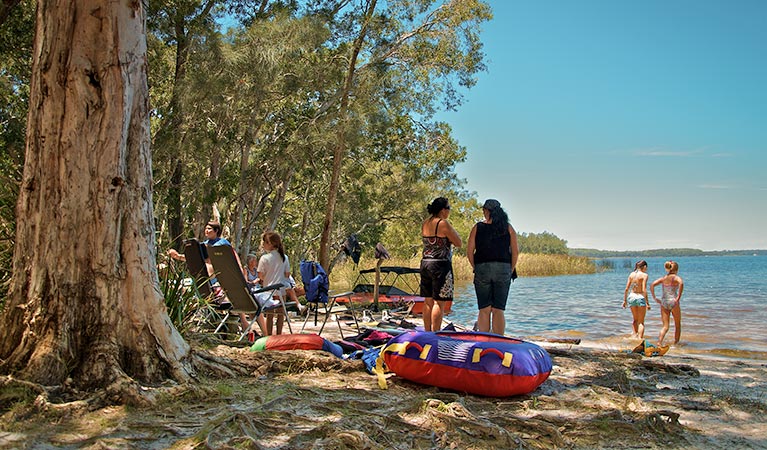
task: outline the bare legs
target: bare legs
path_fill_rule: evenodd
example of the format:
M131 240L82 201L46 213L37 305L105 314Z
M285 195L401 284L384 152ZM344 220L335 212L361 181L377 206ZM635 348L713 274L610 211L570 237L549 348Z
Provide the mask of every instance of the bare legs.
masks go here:
M431 327L432 319L432 311L435 306L433 298L428 298L428 297L424 299L424 304L422 314L423 322L425 331L432 331Z
M283 328L286 319L284 313L274 313L273 312L265 314L265 329L266 335L272 335L274 330L277 332L273 334L283 334ZM303 314L306 308L302 306L294 289L289 287L286 291L289 300L295 302L296 306L299 311L299 314ZM279 296L275 295L273 298L276 300L280 300ZM275 317L276 319L276 331L275 328Z
M266 336L266 327L265 320L263 314L259 314L256 321L261 331L261 336ZM240 313L240 326L243 331L246 332L250 331L249 325L250 325L247 317L244 313Z
M675 330L675 335L674 344L676 344L680 341L681 335L681 309L678 303L673 309L669 310L665 308L661 308L661 313L662 327L659 334L658 346L662 346L666 333L668 332L670 320L670 316L673 315Z
M439 331L442 326L443 317L445 305L445 301L441 300L436 300L432 298L425 298L424 301L423 313L422 314L425 331Z
M266 335L278 334L282 334L285 319L284 314L267 313L265 315L266 331ZM275 317L276 319L276 331L275 328ZM274 330L277 333L273 333Z
M679 343L681 336L681 309L679 303L671 311L674 321L675 331L675 337L674 344Z
M643 338L645 329L644 323L647 310L646 306L632 306L631 310L633 318L632 327L632 337Z
M478 331L483 332L489 332L491 326L490 321L491 323L491 307L487 305L487 307L480 309L478 315L477 325Z
M477 325L480 332L491 332L500 335L504 335L505 331L505 321L504 310L499 309L489 306L479 310Z
M297 293L295 289L293 288L287 288L286 290L288 298L290 299L290 301L294 302L299 312L299 315L303 315L304 311L305 313L305 308L303 307L299 301Z
M504 310L497 309L495 308L491 308L491 315L492 333L500 335L504 335L505 331L505 321Z
M437 331L441 330L442 326L443 317L443 313L445 306L445 301L435 300L434 305L431 312L431 323L432 331Z

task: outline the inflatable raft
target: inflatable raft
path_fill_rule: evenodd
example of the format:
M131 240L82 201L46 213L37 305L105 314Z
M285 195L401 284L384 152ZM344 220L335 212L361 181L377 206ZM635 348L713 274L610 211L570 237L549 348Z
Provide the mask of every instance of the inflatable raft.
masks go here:
M488 333L470 332L443 332L406 332L392 339L381 351L377 364L380 386L386 389L386 382L383 376L384 367L402 378L418 383L490 397L504 397L530 393L547 379L553 367L549 354L541 347L529 342Z
M321 350L329 352L339 357L343 357L343 351L340 346L316 334L281 334L262 337L256 340L250 348L251 351L280 350Z

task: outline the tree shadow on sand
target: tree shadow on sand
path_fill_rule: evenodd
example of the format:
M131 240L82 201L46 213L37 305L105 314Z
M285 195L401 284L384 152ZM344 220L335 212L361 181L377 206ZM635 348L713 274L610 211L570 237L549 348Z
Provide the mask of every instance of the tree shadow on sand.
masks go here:
M205 352L207 358L229 366L229 376L222 372L202 374L199 384L150 388L162 391L153 407L108 406L71 408L34 406L39 393L30 388L13 401L0 401L3 415L0 448L47 443L64 448L115 448L402 449L458 448L463 449L643 447L661 448L760 446L758 438L724 430L716 433L690 424L702 417L728 415L762 415L765 411L764 398L746 398L737 391L718 392L709 386L719 386L689 364L668 364L622 353L552 350L554 369L550 378L533 394L502 399L473 396L424 386L390 375L387 391L378 388L376 378L368 374L360 361L345 361L323 352L297 351L251 353L247 349L220 345ZM1 392L10 392L11 382L6 382Z

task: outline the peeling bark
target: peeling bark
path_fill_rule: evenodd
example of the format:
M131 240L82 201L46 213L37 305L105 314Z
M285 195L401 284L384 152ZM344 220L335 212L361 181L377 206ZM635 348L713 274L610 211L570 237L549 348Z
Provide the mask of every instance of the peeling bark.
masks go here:
M27 134L26 160L17 210L17 234L13 264L13 276L5 309L0 317L0 328L5 332L0 344L0 372L45 385L58 385L70 378L79 389L106 388L127 392L137 383L157 383L170 378L183 382L195 376L188 345L170 323L159 288L154 231L148 103L145 13L142 2L83 0L64 2L38 0L36 33Z

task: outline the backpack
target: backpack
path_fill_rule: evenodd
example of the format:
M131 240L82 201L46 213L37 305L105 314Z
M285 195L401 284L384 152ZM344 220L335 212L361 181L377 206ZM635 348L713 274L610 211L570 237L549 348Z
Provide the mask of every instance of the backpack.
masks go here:
M328 303L329 279L327 274L320 264L314 261L308 261L302 260L300 263L300 272L305 291L305 295L308 302L317 303Z

